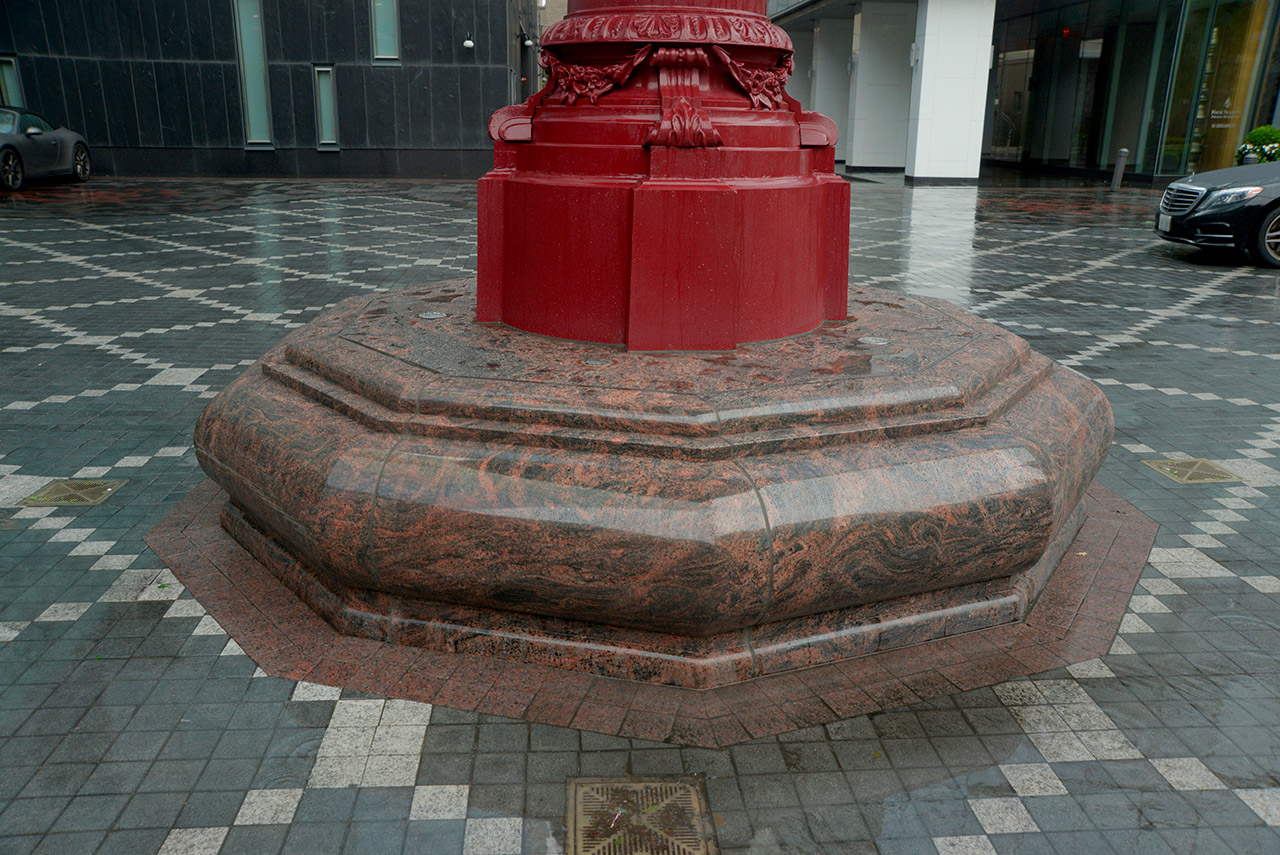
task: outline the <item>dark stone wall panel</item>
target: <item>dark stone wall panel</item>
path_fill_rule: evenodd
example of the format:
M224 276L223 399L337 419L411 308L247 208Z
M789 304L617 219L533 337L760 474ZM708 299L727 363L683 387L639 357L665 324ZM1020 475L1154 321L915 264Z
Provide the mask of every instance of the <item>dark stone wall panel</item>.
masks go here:
M351 62L357 59L355 27L355 18L352 0L327 0L325 8L325 18L326 38L328 49L328 59L332 62Z
M459 71L459 85L458 94L460 117L460 148L478 148L483 147L487 138L486 125L488 117L485 112L485 69L478 66L463 66Z
M280 58L289 62L304 62L309 63L313 61L313 44L311 30L312 15L310 11L290 6L286 0L287 14L282 14L277 18L280 36Z
M109 95L109 102L106 114L109 142L115 148L135 147L139 145L138 127L131 72L131 62L104 62L99 66L105 95Z
M393 80L395 88L394 92L396 121L394 126L395 134L393 145L399 149L409 148L412 144L409 95L409 79L415 69L404 67L394 68Z
M63 49L55 52L71 57L88 57L90 52L83 0L57 0L56 15L47 3L46 6L50 19L56 18L63 42Z
M187 14L186 0L164 0L156 3L157 19L162 59L189 60L192 56L189 18Z
M96 59L117 59L124 55L125 46L134 44L138 36L136 29L136 16L130 20L122 20L118 0L82 0L83 23L86 28L87 51L84 55ZM132 31L127 35L123 32L124 27ZM127 4L129 0L122 0Z
M380 149L396 147L395 75L399 69L385 66L376 66L366 69L365 75L366 82L364 112L366 117L367 135L367 146Z
M295 64L288 66L290 74L295 140L295 144L300 148L316 148L318 138L315 99L314 70L310 65Z
M273 140L276 147L293 148L296 144L295 139L293 97L289 66L277 62L268 66L268 75L272 118Z
M48 46L47 53L58 55L66 53L66 43L63 36L60 16L57 4L53 2L41 2L40 10L46 41Z
M430 66L417 66L409 69L407 82L409 146L413 148L430 148L433 144L432 103L432 75Z
M156 4L164 0L136 0L137 4L141 39L141 51L133 56L137 58L157 58L163 56L161 43L159 17Z
M461 111L460 107L461 69L456 66L439 66L433 69L432 106L432 147L448 149L461 147Z
M18 54L47 54L50 47L45 34L44 22L39 0L5 0L5 5L9 6L9 17L14 45Z
M157 102L159 106L161 137L155 144L167 147L190 147L193 141L191 111L186 82L185 63L175 62L158 62L153 64L155 70Z
M429 61L436 64L452 64L460 60L460 54L467 52L461 46L467 30L455 35L454 28L455 16L448 3L430 3L431 56Z
M203 64L198 67L201 79L201 88L203 103L203 117L205 125L206 145L213 147L224 147L233 144L233 140L240 139L238 131L233 134L230 127L226 102L228 87L226 76L234 74L234 68L217 64Z
M190 54L192 59L203 61L214 60L215 54L211 24L210 0L186 0L190 43ZM229 0L213 0L213 2L229 2Z
M101 63L94 60L75 60L76 84L79 90L83 118L81 127L75 129L85 137L91 147L106 145L110 140L108 125L106 100L101 73Z
M191 145L195 147L203 147L209 145L207 119L204 107L203 80L200 70L202 63L186 63L184 67L185 83L189 107L192 140Z
M62 100L64 107L64 111L59 123L66 127L82 132L85 125L84 111L82 105L82 91L77 84L77 79L74 60L65 58L57 59L60 82L62 82Z
M364 104L366 99L365 88L365 68L351 65L337 65L334 69L334 82L340 147L344 149L353 148L364 148L367 144L367 131Z
M233 7L233 0L209 0L210 24L215 59L225 62L236 62L238 57L238 48L236 40L236 28Z
M65 123L67 112L64 97L64 89L57 60L44 56L33 57L32 74L22 73L22 80L27 106L56 124Z
M431 18L430 9L434 4L415 2L401 2L400 10L401 59L406 63L432 62L431 38Z
M15 53L13 34L10 21L10 5L7 3L0 3L0 52L7 53Z
M137 110L138 132L141 147L162 146L162 136L159 100L157 90L155 64L148 61L137 61L129 64L132 78L135 105Z

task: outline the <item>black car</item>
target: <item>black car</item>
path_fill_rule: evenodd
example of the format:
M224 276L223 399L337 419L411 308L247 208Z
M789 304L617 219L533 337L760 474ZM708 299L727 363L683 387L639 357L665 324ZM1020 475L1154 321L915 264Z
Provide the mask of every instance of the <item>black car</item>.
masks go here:
M1164 239L1207 247L1224 247L1248 252L1259 265L1280 268L1280 161L1243 166L1190 175L1169 185L1162 199L1157 214L1156 233Z
M91 171L91 161L88 144L81 135L62 127L56 127L37 114L26 109L0 105L0 187L12 191L20 189L26 178L69 174L79 181L88 181Z

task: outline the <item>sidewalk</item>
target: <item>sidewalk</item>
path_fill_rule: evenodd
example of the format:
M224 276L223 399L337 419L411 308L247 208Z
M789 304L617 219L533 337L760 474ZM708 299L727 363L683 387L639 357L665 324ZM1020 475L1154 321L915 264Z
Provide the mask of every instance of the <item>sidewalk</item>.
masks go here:
M1072 189L904 189L901 185L854 182L851 283L948 299L1026 338L1034 348L1101 383L1116 412L1116 444L1097 481L1161 524L1155 546L1108 656L1032 678L933 698L904 697L901 708L714 750L620 738L265 676L142 540L203 478L191 448L192 423L206 401L281 337L345 296L474 275L475 185L413 182L95 182L85 186L44 185L0 202L0 853L406 853L496 855L563 851L567 778L703 774L721 852L732 855L775 853L1228 853L1280 851L1280 274L1160 241L1150 229L1158 193ZM21 499L60 478L123 482L92 507L21 507ZM1148 462L1205 457L1239 477L1226 483L1177 484Z

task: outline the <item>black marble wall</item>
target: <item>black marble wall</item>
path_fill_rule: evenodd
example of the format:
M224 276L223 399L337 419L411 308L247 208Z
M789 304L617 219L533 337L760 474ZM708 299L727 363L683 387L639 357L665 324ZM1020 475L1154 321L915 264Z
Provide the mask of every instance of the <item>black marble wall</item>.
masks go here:
M373 62L370 0L261 0L274 144L272 150L246 150L233 0L0 0L0 56L16 56L28 107L85 135L94 152L96 171L125 174L324 175L384 175L462 177L479 175L491 165L491 145L485 129L489 114L510 102L511 67L520 67L519 22L537 18L534 0L400 0L400 60ZM314 66L333 65L340 151L317 151ZM475 48L462 47L468 33Z

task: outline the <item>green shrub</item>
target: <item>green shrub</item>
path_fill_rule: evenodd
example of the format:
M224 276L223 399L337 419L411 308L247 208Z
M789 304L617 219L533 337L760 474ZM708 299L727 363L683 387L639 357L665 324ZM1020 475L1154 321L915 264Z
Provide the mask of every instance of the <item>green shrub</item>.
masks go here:
M1265 125L1254 129L1245 137L1245 143L1259 146L1280 143L1280 128L1270 125Z
M1241 165L1248 154L1255 154L1260 162L1267 162L1280 161L1280 128L1270 125L1265 125L1254 129L1246 137L1244 142L1237 150L1235 159L1236 165Z

